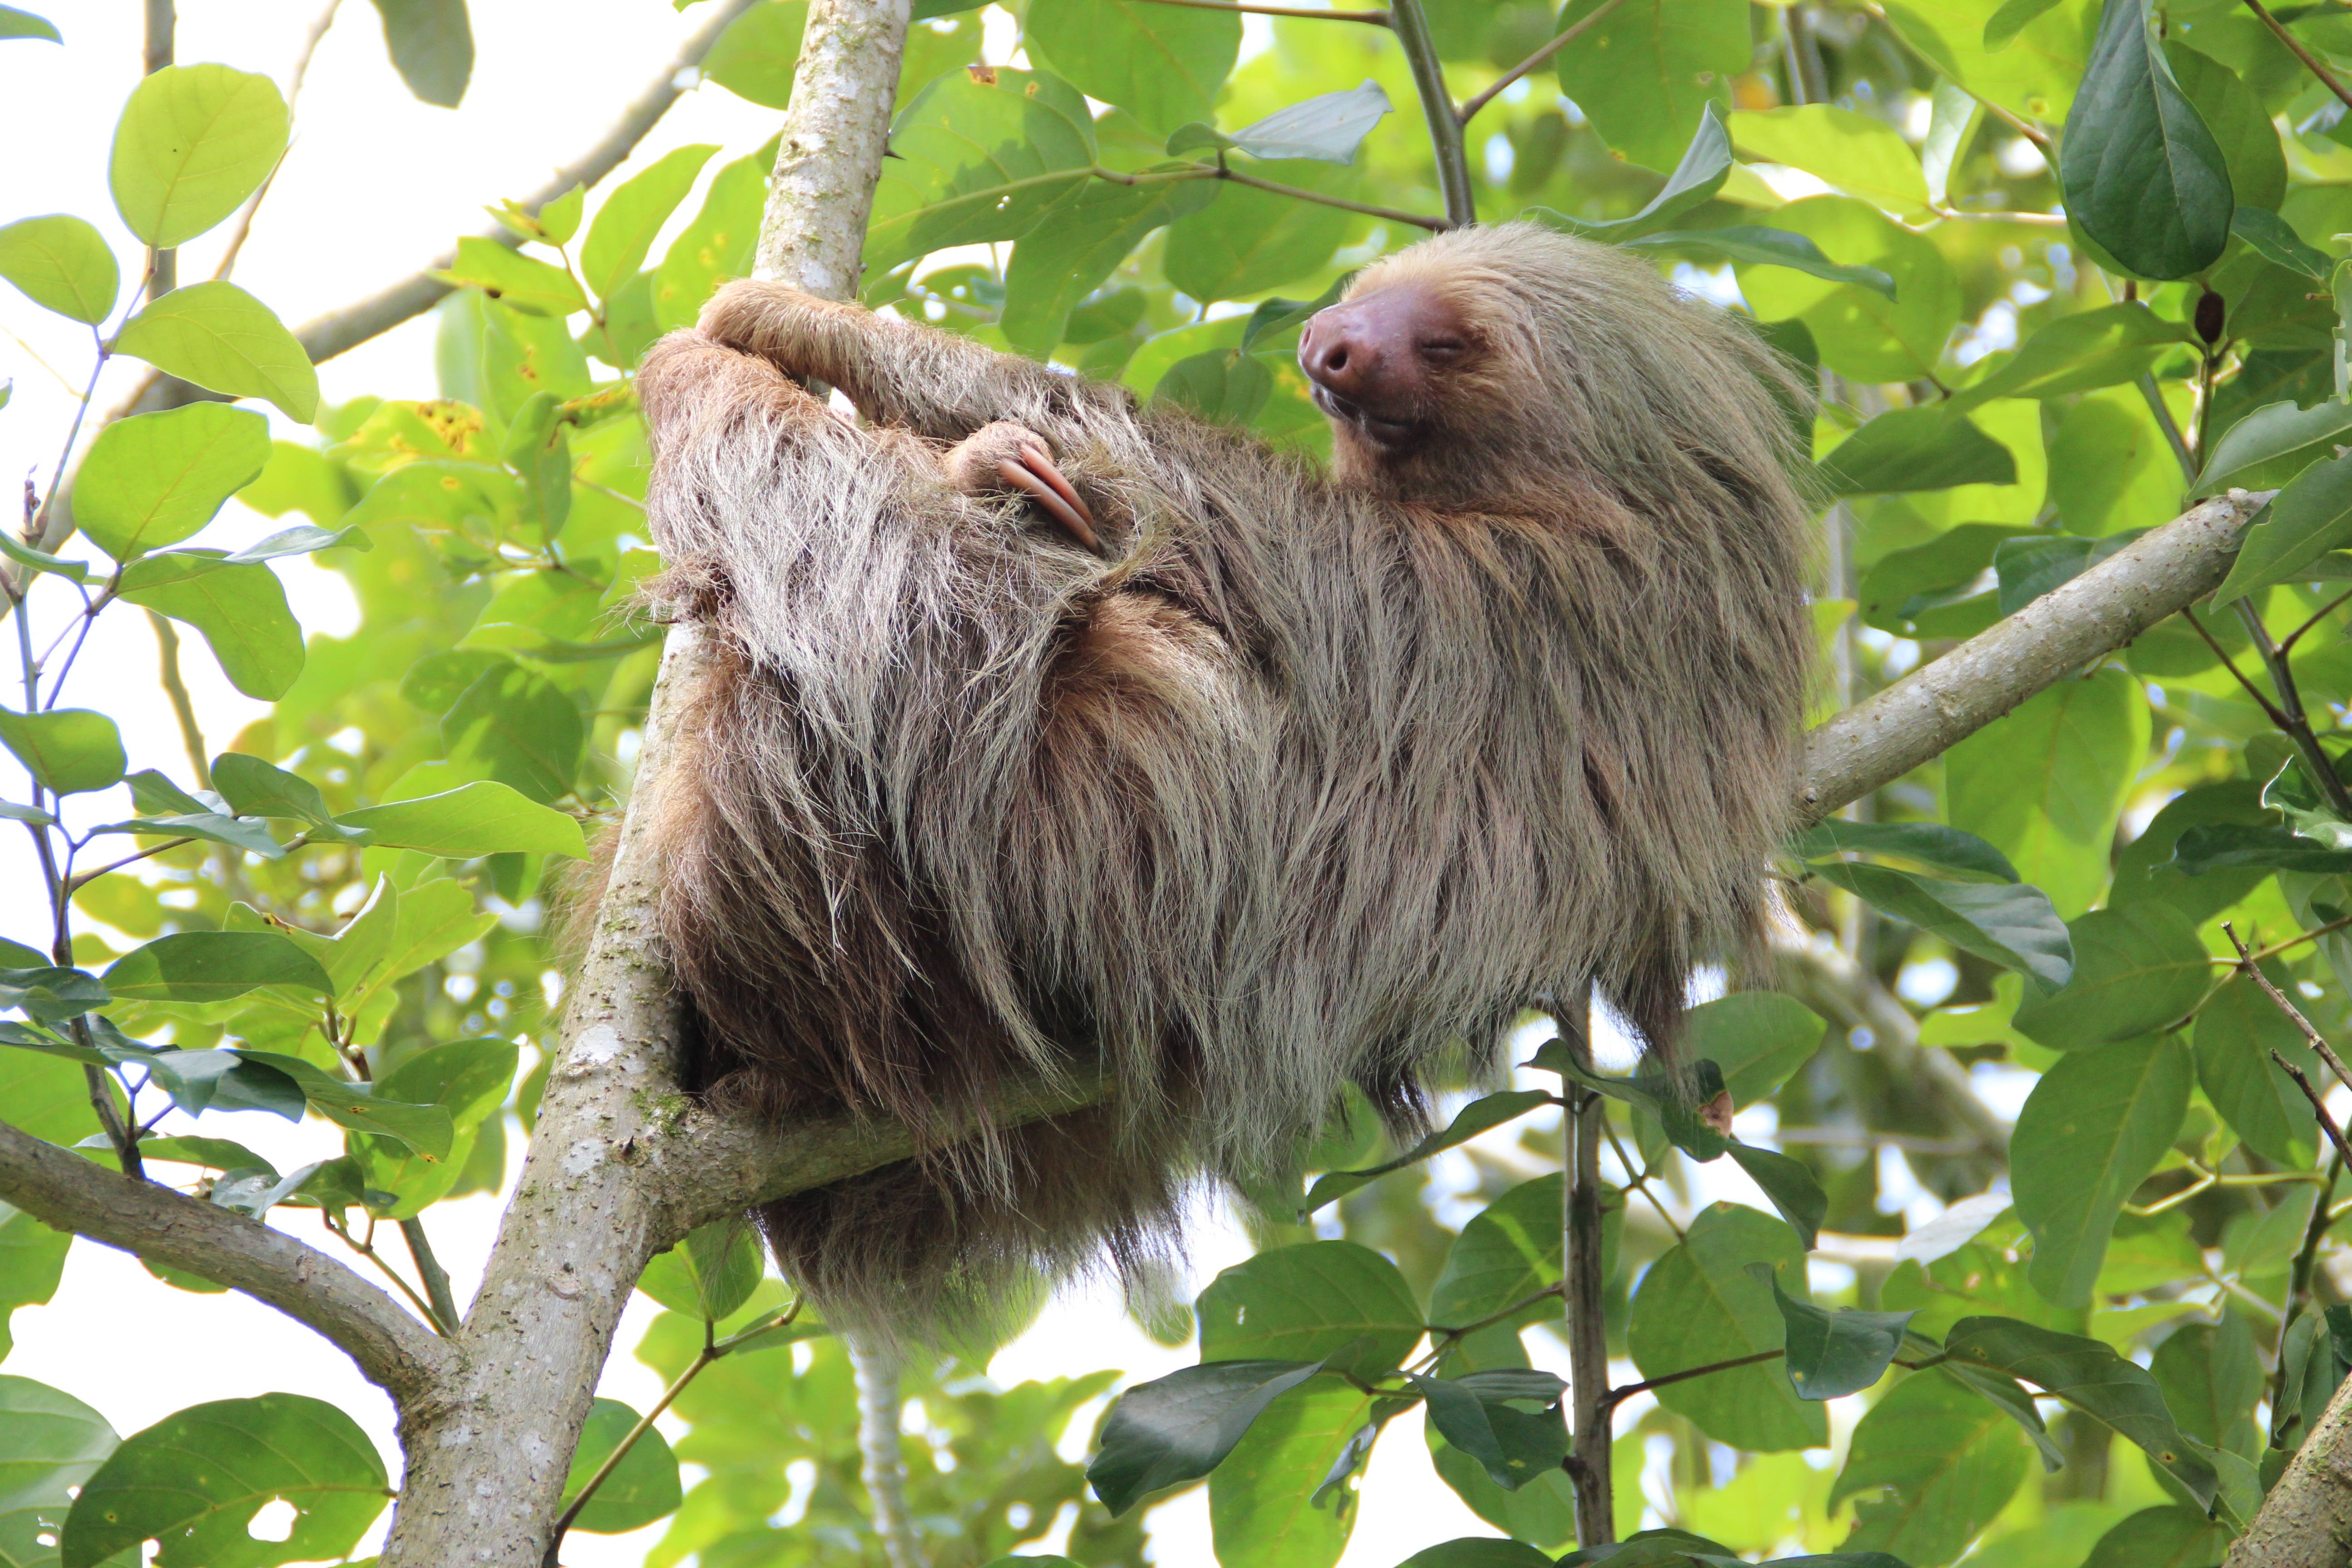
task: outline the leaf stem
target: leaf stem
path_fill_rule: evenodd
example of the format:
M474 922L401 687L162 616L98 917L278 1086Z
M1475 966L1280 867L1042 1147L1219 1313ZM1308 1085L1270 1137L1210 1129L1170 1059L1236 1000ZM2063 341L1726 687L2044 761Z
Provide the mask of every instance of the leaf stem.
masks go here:
M2257 963L2310 941L2352 926L2352 916L2347 916L2300 933L2294 937L2253 952L2250 961ZM2224 957L2214 957L2209 962L2237 967L2241 962Z
M1679 1243L1687 1239L1686 1235L1648 1184L1649 1171L1637 1169L1625 1152L1604 1110L1601 1121L1608 1144L1628 1174L1630 1184L1643 1194Z
M1438 184L1445 208L1448 226L1462 227L1475 223L1475 201L1463 132L1464 117L1453 103L1421 0L1391 0L1391 26L1409 62L1434 153Z
M2241 955L2240 971L2251 977L2285 1016L2295 1024L2315 1052L2342 1083L2352 1088L2352 1071L2298 1007L2280 992L2253 962L2253 957L2230 921L2223 921L2222 930ZM2317 1096L2313 1096L2315 1106L2318 1105ZM2292 1076L2296 1070L2289 1068Z
M1197 179L1221 179L1276 194L1440 232L1450 226L1447 221L1398 209L1360 203L1303 188L1276 184L1218 166L1200 164L1184 169L1130 174L1097 165L1091 172L1095 176L1128 186L1161 181Z
M2314 777L2314 782L2339 820L2352 821L2352 797L2309 722L2285 656L2271 637L2249 597L2241 596L2234 606L2270 676L2277 700L2280 726L2294 742Z
M2348 107L2352 107L2352 91L2340 80L2257 0L2243 0L2254 15L2335 96Z
M325 1226L353 1250L368 1259L390 1280L435 1332L445 1337L453 1336L455 1328L442 1320L430 1304L375 1249L371 1239L363 1240L352 1235L347 1226L338 1220L331 1212L322 1207L320 1211Z
M2278 645L2282 656L2290 655L2295 644L2302 637L2314 628L2328 615L2352 598L2352 590L2347 590L2345 594L2337 595L2299 626Z
M1456 125L1465 126L1492 100L1525 76L1547 63L1563 48L1624 4L1626 0L1604 0L1602 4L1556 36L1465 103L1455 112Z
M1611 1409L1633 1395L1701 1376L1780 1358L1785 1354L1785 1348L1774 1348L1744 1356L1693 1367L1635 1383L1609 1389L1603 1396L1604 1403Z

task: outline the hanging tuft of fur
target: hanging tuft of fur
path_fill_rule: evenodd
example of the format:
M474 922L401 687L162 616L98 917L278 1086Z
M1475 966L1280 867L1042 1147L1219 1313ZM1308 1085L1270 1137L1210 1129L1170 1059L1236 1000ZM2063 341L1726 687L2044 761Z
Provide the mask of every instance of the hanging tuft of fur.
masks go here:
M1742 322L1675 292L1643 261L1528 225L1443 235L1367 269L1350 297L1406 282L1440 292L1472 331L1472 351L1433 384L1411 451L1377 451L1339 422L1330 474L1236 433L943 333L761 283L738 283L651 352L638 380L656 452L648 512L669 566L656 598L709 630L715 653L653 811L664 929L698 1023L692 1088L773 1120L842 1108L913 1129L917 1158L762 1211L782 1269L838 1322L879 1341L984 1329L1002 1303L1097 1259L1144 1273L1162 1259L1191 1184L1278 1165L1350 1083L1402 1127L1418 1121L1425 1071L1446 1057L1487 1070L1513 1018L1590 980L1670 1065L1688 969L1752 943L1763 914L1765 863L1784 835L1811 646L1790 405L1805 395ZM1107 561L1031 524L1013 503L950 484L941 448L1002 419L1041 434L1104 528ZM1101 1109L1011 1130L990 1118L1008 1081L1084 1069L1113 1086ZM871 423L863 428L811 399L795 377L841 387Z

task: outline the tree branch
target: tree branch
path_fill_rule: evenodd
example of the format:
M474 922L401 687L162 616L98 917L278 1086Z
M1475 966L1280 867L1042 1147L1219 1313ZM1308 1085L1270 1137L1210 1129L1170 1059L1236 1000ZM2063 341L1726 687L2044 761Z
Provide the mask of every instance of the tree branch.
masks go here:
M457 1352L383 1292L334 1258L258 1221L155 1184L118 1175L71 1152L0 1121L0 1197L51 1226L118 1247L243 1291L320 1333L351 1357L363 1375L390 1394L405 1418L438 1401L457 1363Z
M1475 204L1463 132L1464 117L1454 105L1421 0L1391 0L1391 26L1409 63L1434 153L1437 179L1449 226L1461 227L1475 222Z
M1864 701L1831 718L1809 735L1797 797L1802 817L1813 822L1919 766L2084 665L2116 649L2218 586L2227 574L2240 531L2270 495L2235 490L2206 501Z

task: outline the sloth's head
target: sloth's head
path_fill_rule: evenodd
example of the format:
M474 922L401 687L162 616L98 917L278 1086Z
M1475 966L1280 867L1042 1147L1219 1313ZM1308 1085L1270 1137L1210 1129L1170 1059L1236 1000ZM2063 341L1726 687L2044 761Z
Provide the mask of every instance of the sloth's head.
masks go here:
M1341 478L1403 497L1450 504L1525 505L1531 498L1600 488L1643 510L1648 489L1662 483L1686 496L1694 473L1734 486L1778 480L1790 451L1791 425L1774 395L1801 406L1806 395L1751 331L1721 310L1677 292L1644 257L1518 221L1441 234L1382 259L1359 274L1341 301L1311 318L1301 336L1297 360L1334 431L1334 467Z

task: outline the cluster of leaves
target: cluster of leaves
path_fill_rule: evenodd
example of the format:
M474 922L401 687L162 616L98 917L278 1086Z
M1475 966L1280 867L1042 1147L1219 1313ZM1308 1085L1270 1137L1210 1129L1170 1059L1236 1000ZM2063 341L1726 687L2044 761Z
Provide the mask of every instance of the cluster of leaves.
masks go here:
M2332 11L2281 11L2276 28L2222 0L1891 0L1883 7L1477 0L1426 18L1433 59L1460 89L1496 81L1566 28L1578 37L1465 121L1477 216L1529 216L1724 285L1828 389L1814 436L1834 560L1817 617L1849 700L2097 565L2200 495L2278 489L2221 592L1792 846L1795 911L1839 956L1694 1015L1694 1047L1727 1111L1770 1108L1744 1142L1649 1085L1541 1052L1561 1089L1491 1095L1390 1160L1349 1134L1307 1157L1314 1185L1254 1193L1263 1250L1198 1300L1199 1365L1122 1395L1083 1470L1056 1449L1110 1374L997 1389L982 1347L908 1372L909 1497L935 1563L975 1564L1052 1533L1073 1563L1139 1563L1141 1501L1203 1479L1224 1568L1331 1564L1349 1540L1356 1478L1392 1419L1421 1405L1439 1476L1509 1540L1435 1547L1416 1568L1545 1562L1577 1542L1560 1379L1531 1365L1562 1300L1560 1138L1537 1114L1599 1094L1612 1144L1601 1295L1636 1417L1616 1445L1620 1542L1564 1559L1631 1568L1819 1546L1824 1563L1937 1568L1972 1547L2013 1567L2218 1563L2352 1363L2331 1232L2341 1166L2298 1081L2352 1014L2352 810L2329 735L2352 704L2352 645L2332 616L2352 531L2338 234L2352 227L2352 143L2340 88L2352 35ZM440 322L441 399L320 405L308 359L264 304L223 280L152 294L79 218L36 216L0 227L0 276L114 354L316 425L316 441L272 443L258 415L203 400L107 425L23 534L0 534L13 615L68 606L0 730L29 787L0 810L41 845L47 926L0 950L0 1095L10 1125L110 1162L181 1165L224 1207L311 1206L371 1258L379 1221L403 1227L421 1316L443 1318L424 1228L433 1202L498 1187L551 986L543 881L617 795L658 649L626 608L645 574L644 439L625 377L643 348L750 265L774 148L675 150L605 192L493 209L517 242L460 241ZM1022 58L982 68L976 7L924 0L866 246L866 301L1313 448L1324 438L1290 353L1305 307L1444 212L1441 172L1395 28L1286 18L1244 61L1240 16L1146 0L1028 0ZM641 1287L667 1309L637 1353L677 1384L676 1450L624 1405L600 1401L573 1471L574 1529L628 1530L675 1514L651 1562L870 1562L847 1360L726 1228L659 1258ZM1 1377L0 1420L42 1438L0 1521L15 1561L94 1563L157 1538L182 1562L285 1561L349 1551L388 1495L383 1466L346 1415L285 1393L194 1407L124 1440L64 1392ZM285 152L287 109L266 79L205 64L151 76L117 124L111 194L142 243L175 247L231 217ZM125 602L199 632L231 683L276 709L216 755L189 724L187 776L131 775L110 719L58 700L90 625ZM705 74L758 104L787 100L803 5L764 0L728 31ZM345 1131L341 1157L288 1170L231 1138L150 1131L165 1110L320 1115ZM455 4L380 4L395 62L425 99L455 101ZM270 562L299 552L347 579L362 611L352 637L301 637ZM1864 1142L1891 1134L1950 1215L1885 1256L1848 1243L1900 1235ZM0 1210L0 1310L49 1298L68 1239ZM2005 1150L1920 1051L2034 1078ZM295 525L233 552L185 544L230 499ZM1475 1213L1442 1224L1418 1178L1440 1152L1476 1171ZM1833 1468L1797 1457L1831 1442L1825 1400L1867 1402ZM1727 1154L1771 1209L1704 1201ZM1818 1305L1798 1264L1817 1249L1851 1267ZM245 1531L272 1496L299 1516L281 1546ZM0 37L46 35L0 7Z

